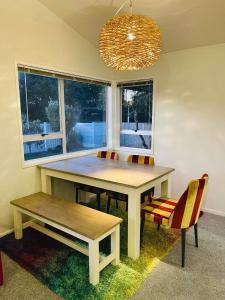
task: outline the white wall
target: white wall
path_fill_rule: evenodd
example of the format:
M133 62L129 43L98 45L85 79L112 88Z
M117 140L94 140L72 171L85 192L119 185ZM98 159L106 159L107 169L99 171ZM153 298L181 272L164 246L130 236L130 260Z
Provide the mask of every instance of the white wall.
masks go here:
M163 55L158 63L154 66L145 70L136 72L118 73L116 77L122 80L146 78L154 78L155 118L154 145L154 153L157 164L174 167L176 170L173 177L173 193L176 197L184 190L185 186L190 179L200 176L203 172L208 172L210 176L208 190L205 200L204 207L212 212L225 215L225 44L220 44L214 46L204 47L175 52Z
M0 232L11 226L11 212L9 201L18 197L32 193L40 190L40 174L36 167L22 169L21 148L21 144L19 136L18 101L16 78L16 62L24 63L28 65L40 66L46 67L50 69L84 75L90 77L103 78L107 79L110 74L109 70L100 61L98 52L92 45L64 23L39 2L35 0L8 0L6 1L0 1L0 36L1 40L0 55L0 118L1 138L0 155L1 159L0 184Z

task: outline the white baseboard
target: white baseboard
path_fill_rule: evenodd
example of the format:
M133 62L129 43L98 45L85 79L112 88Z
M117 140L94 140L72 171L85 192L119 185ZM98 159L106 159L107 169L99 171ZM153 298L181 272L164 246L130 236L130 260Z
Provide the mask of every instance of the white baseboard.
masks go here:
M202 208L203 211L206 212L216 215L223 216L225 217L225 212L221 211L219 211L212 209L206 208Z
M8 230L1 231L0 234L0 238L1 238L7 235L12 233L14 230L15 229L6 229Z
M8 229L4 231L0 232L0 238L5 236L14 232L14 228L10 228L12 229ZM36 220L32 219L24 223L23 224L23 229L27 228L28 226L29 228L30 223Z

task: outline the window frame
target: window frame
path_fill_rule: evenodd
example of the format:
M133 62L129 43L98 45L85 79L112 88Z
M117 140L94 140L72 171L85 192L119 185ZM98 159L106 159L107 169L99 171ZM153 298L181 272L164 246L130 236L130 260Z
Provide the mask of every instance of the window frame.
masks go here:
M155 91L154 93L155 87L154 78L150 77L152 78L144 78L136 80L123 81L119 81L115 83L116 89L116 96L117 100L116 103L116 107L117 121L119 125L117 127L116 141L115 150L129 153L146 154L150 155L154 154L154 136L155 114ZM122 129L122 94L120 88L121 88L120 84L131 84L140 82L144 82L145 81L152 81L153 90L152 97L152 130L139 130L136 132L132 130L126 129ZM151 137L151 148L149 149L130 147L121 146L120 143L120 134L122 133L136 135L146 135Z
M19 63L15 63L16 83L17 96L18 104L18 122L20 134L20 143L22 168L25 168L59 160L88 155L95 153L100 150L108 150L109 140L108 108L111 102L112 86L112 81L99 78L92 78L81 75L71 73L63 71L56 71L50 68L42 67L32 66L25 64ZM72 152L66 152L66 137L65 114L64 83L64 79L58 78L58 92L59 108L60 128L60 132L48 133L48 135L42 136L42 134L24 135L23 132L21 105L20 95L19 76L19 67L23 67L29 69L49 73L65 76L72 78L79 78L85 80L88 82L92 81L97 83L97 81L104 83L109 83L106 96L105 103L105 108L106 114L105 118L106 128L106 146L98 148L83 150ZM35 141L44 141L51 139L62 139L62 143L63 153L61 154L27 160L25 160L24 155L24 142Z

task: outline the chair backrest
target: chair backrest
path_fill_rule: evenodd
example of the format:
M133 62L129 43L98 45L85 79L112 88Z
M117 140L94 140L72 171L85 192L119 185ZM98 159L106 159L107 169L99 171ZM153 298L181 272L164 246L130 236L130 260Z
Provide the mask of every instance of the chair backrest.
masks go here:
M131 163L143 164L147 165L154 166L154 157L149 156L137 155L129 155L127 161Z
M173 216L171 219L171 227L174 228L180 229L181 228L188 228L193 225L196 224L199 218L203 198L204 194L208 181L208 174L204 174L200 179L192 180L189 184L187 188L180 198L178 203L174 211Z
M119 157L118 153L117 153L113 151L98 151L97 153L97 157L102 158L115 160L119 160Z

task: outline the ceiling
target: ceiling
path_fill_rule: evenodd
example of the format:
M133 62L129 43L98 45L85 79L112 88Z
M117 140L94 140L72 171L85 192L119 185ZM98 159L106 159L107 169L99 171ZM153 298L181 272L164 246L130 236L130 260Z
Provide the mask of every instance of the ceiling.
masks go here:
M139 14L144 14L154 19L159 25L162 31L163 43L163 53L179 50L221 43L225 43L225 0L133 0L133 12ZM93 44L97 47L98 43L98 36L101 28L107 20L113 16L124 1L125 0L38 0ZM129 6L125 5L123 11L128 11Z

